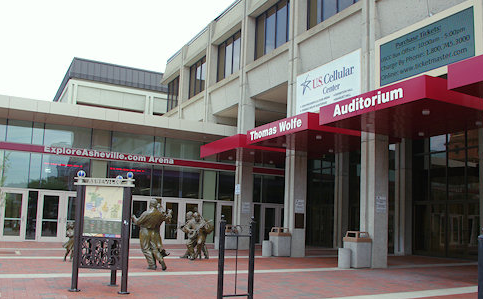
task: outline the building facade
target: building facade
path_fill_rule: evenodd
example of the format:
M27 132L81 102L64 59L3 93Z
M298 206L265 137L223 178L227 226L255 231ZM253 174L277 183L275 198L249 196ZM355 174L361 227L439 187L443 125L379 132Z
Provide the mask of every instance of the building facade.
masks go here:
M202 146L201 157L236 157L234 223L246 226L252 214L263 223L271 216L259 214L255 206L253 167L262 161L257 156L265 154L273 162L282 151L285 161L276 165L285 170L283 212L277 220L292 233L291 256L304 256L306 247L319 246L334 248L343 246L343 237L347 230L367 231L372 239L372 267L387 267L387 254L405 255L412 254L476 258L476 237L481 226L481 171L479 150L481 141L480 101L472 99L472 111L441 105L444 99L458 105L466 102L465 94L456 94L447 87L448 66L482 54L482 1L444 1L348 0L326 1L313 0L269 1L241 0L234 3L168 60L162 83L168 85L168 109L165 116L171 119L187 119L236 127L236 135ZM456 119L444 119L445 113Z
M290 0L272 1L240 0L235 2L168 60L163 74L74 58L53 103L1 96L3 166L3 189L6 193L0 238L6 240L61 240L66 221L72 220L74 190L70 179L80 167L93 177L112 177L132 170L136 180L132 211L139 213L146 209L149 198L162 196L166 208L175 210L176 222L161 227L165 243L183 243L185 236L175 229L187 211L196 210L217 223L223 214L230 224L246 227L252 215L257 221L257 243L267 238L272 227L286 227L291 234L291 257L304 256L308 247L338 248L343 246L343 237L347 231L367 231L372 240L372 267L387 267L387 254L476 258L479 229L482 225L482 116L481 72L468 66L480 65L483 52L483 0L424 1L370 0Z

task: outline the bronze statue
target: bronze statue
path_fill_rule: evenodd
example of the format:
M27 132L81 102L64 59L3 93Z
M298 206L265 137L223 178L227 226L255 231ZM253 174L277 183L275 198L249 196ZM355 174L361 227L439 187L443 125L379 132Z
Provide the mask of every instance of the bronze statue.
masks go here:
M211 224L212 220L206 221L202 216L198 214L196 217L200 217L199 224L197 240L197 244L196 249L195 258L199 257L201 260L202 254L203 252L205 259L209 259L209 256L208 251L205 244L206 238L214 229L214 227L212 223Z
M140 234L139 234L141 249L148 263L147 269L156 270L156 260L160 263L163 271L167 269L166 265L164 261L164 256L168 255L163 248L160 235L160 227L163 221L170 221L172 217L172 211L169 209L167 213L160 209L158 201L154 198L149 201L149 209L141 214L142 215L138 218L132 214L133 223L140 226Z
M209 258L208 251L205 243L207 235L213 231L214 229L213 225L210 224L210 221L205 221L203 217L197 212L187 212L186 217L186 222L180 229L188 235L187 244L186 242L187 250L184 255L179 258L188 258L192 260L196 259L199 255L200 259L202 252L207 260Z
M72 222L68 222L66 226L66 237L70 238L63 244L63 246L66 250L63 261L66 261L66 259L70 252L70 260L72 260L73 251L74 245L74 223Z
M179 229L188 234L188 231L187 226L190 221L193 217L193 212L190 211L186 213L186 219L185 224L181 225L179 228ZM180 258L188 258L190 257L189 240L189 238L186 245L187 247L187 249L184 255L180 256Z

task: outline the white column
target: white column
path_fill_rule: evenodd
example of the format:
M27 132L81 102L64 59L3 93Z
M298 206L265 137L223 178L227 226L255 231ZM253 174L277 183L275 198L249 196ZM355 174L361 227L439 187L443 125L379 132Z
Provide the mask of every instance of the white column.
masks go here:
M240 185L240 193L235 195L234 202L233 223L236 225L241 225L243 229L243 234L248 234L248 232L251 217L254 213L253 208L253 163L248 161L243 161L244 153L247 149L237 149L237 157L235 179L235 184ZM239 249L248 249L249 245L249 238L239 238Z
M333 244L334 248L338 248L343 247L342 239L348 229L349 215L349 152L339 153L335 155L335 187L334 198L334 227Z
M291 242L291 257L305 257L305 240L306 212L307 198L306 194L307 188L307 156L306 152L287 150L286 162L285 179L284 217L284 227L287 227L292 235Z
M372 268L387 268L388 226L388 177L389 173L388 168L388 137L386 136L363 132L361 138L361 194L360 217L360 229L369 233L370 238L372 238Z

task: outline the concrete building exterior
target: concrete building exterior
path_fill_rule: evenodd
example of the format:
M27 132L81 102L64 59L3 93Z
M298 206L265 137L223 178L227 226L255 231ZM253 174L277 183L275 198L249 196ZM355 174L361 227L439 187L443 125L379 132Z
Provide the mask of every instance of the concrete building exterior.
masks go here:
M476 149L468 149L459 184L453 169L457 163L445 146L453 142L456 128L448 128L437 136L423 133L424 124L412 124L408 121L399 124L416 134L416 138L408 138L410 134L380 134L378 129L358 128L360 147L346 149L333 141L331 146L323 145L317 151L317 135L311 142L309 128L308 139L297 138L295 134L283 134L260 130L280 125L281 120L291 120L302 112L319 113L319 108L330 103L317 103L311 107L304 106L301 96L306 89L329 88L321 93L330 94L329 101L338 101L345 95L352 97L392 84L423 75L446 78L449 74L447 65L482 53L482 1L397 1L393 0L327 1L237 1L168 60L162 83L178 87L173 94L177 103L164 115L169 118L190 120L234 126L239 135L246 135L248 145L269 146L268 135L273 135L273 143L286 150L283 210L283 225L292 233L291 256L304 256L306 246L342 247L346 230L367 231L372 239L372 267L387 267L387 251L401 256L416 253L446 256L474 256L478 228L481 224L480 201L481 185L479 155L467 160ZM249 209L253 202L252 167L258 162L245 156L250 147L225 139L230 145L221 146L221 142L202 147L202 157L236 151L237 158L235 183L239 191L235 196L233 217L236 224L247 225L250 216L259 213ZM348 75L344 59L355 59L359 71L355 84L340 93L337 99L337 82ZM477 146L481 141L480 121L462 131L465 146ZM429 154L434 143L441 139L443 165ZM474 175L478 182L475 197L469 194L469 178ZM314 79L318 68L324 66L336 73ZM432 177L427 170L443 166L443 178ZM458 208L452 205L455 193L462 192ZM257 143L250 141L250 134L266 141ZM202 89L192 85L195 79L201 79ZM424 166L415 172L414 165L421 160ZM460 48L462 39L468 40L468 44ZM399 123L385 124L387 130ZM441 58L430 56L439 51ZM415 147L425 148L415 153ZM429 233L419 232L420 227ZM416 183L421 179L426 185ZM351 128L335 124L339 128ZM432 200L440 200L436 206ZM465 20L471 22L466 28Z
M146 209L150 197L162 197L166 207L176 210L176 223L161 228L166 243L184 243L184 235L175 229L187 211L200 210L207 219L218 222L223 214L230 224L245 228L253 216L257 222L257 243L268 240L271 227L284 227L290 234L290 256L303 257L309 248L341 248L346 231L366 231L371 239L371 268L386 268L388 254L477 258L477 236L482 225L482 160L483 79L477 66L483 65L483 0L407 0L280 0L240 0L235 2L169 59L163 74L75 58L52 103L0 95L0 114L4 136L0 143L4 159L15 167L27 167L27 173L20 174L5 166L3 172L6 203L1 215L0 239L61 240L65 222L70 221L71 201L75 196L67 178L82 167L91 177L112 177L132 170L137 180L133 198L134 213ZM61 208L55 217L43 213L49 201ZM30 130L30 140L14 138L16 131ZM68 131L71 137L57 138L52 133Z

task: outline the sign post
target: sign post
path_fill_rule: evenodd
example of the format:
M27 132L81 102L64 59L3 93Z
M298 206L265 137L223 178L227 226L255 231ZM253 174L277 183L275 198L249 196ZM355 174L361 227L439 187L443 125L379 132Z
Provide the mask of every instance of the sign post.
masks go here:
M118 294L128 294L127 287L129 244L131 220L131 208L132 188L134 184L133 174L128 172L126 180L120 176L114 179L106 178L85 178L85 172L81 170L77 174L75 185L77 185L77 191L74 236L74 252L71 287L68 291L75 292L81 291L78 287L78 268L103 269L111 270L110 286L116 285L116 270L122 270L121 289Z

